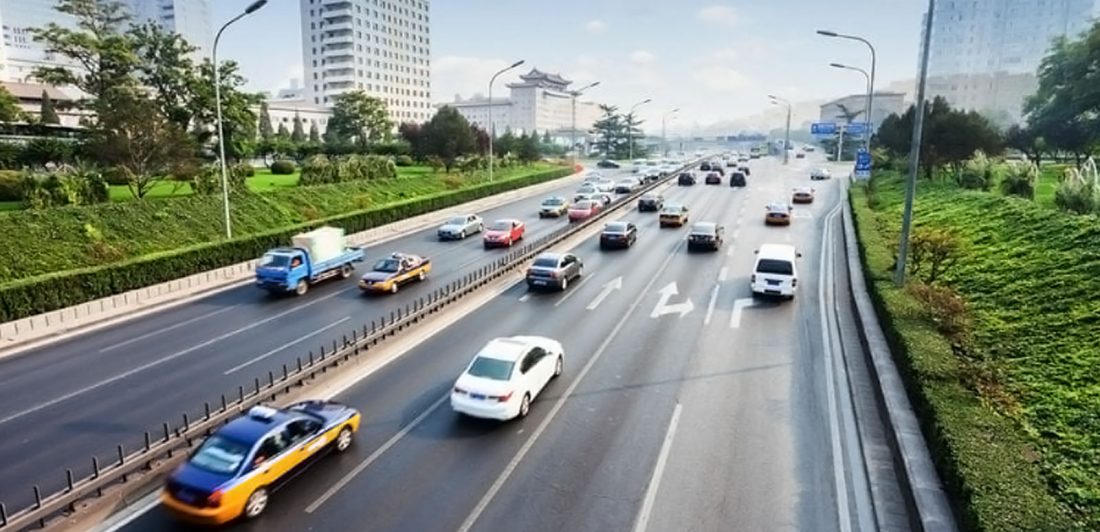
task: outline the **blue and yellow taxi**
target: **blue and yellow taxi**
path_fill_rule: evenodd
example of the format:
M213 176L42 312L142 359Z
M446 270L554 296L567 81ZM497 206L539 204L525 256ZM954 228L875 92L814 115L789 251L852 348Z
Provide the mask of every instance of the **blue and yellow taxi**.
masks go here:
M257 406L215 431L168 478L161 495L162 506L174 516L184 521L198 524L219 525L239 518L252 519L262 514L267 507L271 492L296 475L298 471L329 450L343 452L349 448L360 424L361 414L351 407L330 401L305 401L282 408Z

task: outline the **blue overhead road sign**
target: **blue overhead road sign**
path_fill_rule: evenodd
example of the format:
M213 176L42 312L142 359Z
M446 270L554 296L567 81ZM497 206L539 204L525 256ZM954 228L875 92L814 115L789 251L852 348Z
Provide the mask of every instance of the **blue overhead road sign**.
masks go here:
M848 134L853 135L862 135L867 132L870 128L866 122L854 122L846 125L845 130Z
M836 133L837 129L836 123L830 122L826 122L822 123L811 123L811 134L816 135L831 135Z

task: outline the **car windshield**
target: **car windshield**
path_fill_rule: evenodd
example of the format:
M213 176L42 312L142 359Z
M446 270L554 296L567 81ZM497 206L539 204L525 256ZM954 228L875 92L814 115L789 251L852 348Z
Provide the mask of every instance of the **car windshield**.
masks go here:
M288 255L278 254L265 254L260 261L260 266L265 267L285 267L290 263L290 258Z
M666 213L677 214L682 210L682 207L678 205L667 205L663 208L662 212Z
M563 204L564 200L560 198L551 198L544 200L542 204L545 206L558 206Z
M228 475L237 471L246 458L250 448L246 445L220 436L214 435L205 441L199 449L188 459L191 465L203 470L215 473Z
M508 221L498 221L493 223L489 226L489 230L496 231L507 231L511 230L512 226L512 222Z
M552 268L557 268L559 260L557 257L537 257L533 262L533 267Z
M691 228L691 233L695 234L706 235L713 235L715 232L715 226L708 224L696 224Z
M762 259L757 263L756 272L759 273L765 273L787 275L793 275L793 265L790 261L773 259Z
M771 204L766 208L770 211L775 212L785 212L788 210L788 206L784 204Z
M514 362L487 357L477 356L466 373L472 376L494 380L505 381L509 380L513 370Z
M587 210L591 208L594 203L590 200L583 200L576 202L572 207L577 210Z
M392 258L389 258L380 260L373 265L373 270L377 272L394 273L400 271L400 261Z
M606 225L604 229L604 233L625 233L628 227L626 223L618 222L613 222Z
M657 199L657 196L649 194L644 194L640 199L648 201L653 201Z
M447 221L446 225L465 225L466 221L466 217L454 217Z

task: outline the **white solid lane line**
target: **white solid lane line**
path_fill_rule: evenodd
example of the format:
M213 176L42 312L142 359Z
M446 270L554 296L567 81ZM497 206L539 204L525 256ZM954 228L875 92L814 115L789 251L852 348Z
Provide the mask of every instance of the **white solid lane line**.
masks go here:
M734 247L733 245L729 245L727 251L727 256L729 257L733 257L734 255Z
M559 398L543 420L493 483L459 528L458 532L469 532L520 463L565 404L565 400L571 396L587 374L607 349L646 297L650 295L650 291L670 263L679 253L683 241L681 241L666 258L654 275L644 287L588 361L581 369L576 378Z
M709 324L711 320L715 307L720 287L720 285L716 283L712 290L705 317L704 322L705 325Z
M116 349L178 328L218 315L241 306L240 304L235 304L201 316L194 317L154 331L134 337L129 339L100 349L99 352L102 353Z
M223 375L228 375L284 350L295 345L324 332L351 319L351 317L347 316L335 322L309 333L281 346L271 350L250 360L236 366L224 372Z
M724 266L723 266L720 271L718 280L720 281L718 282L724 282L727 280L728 272L728 267ZM730 255L729 251L726 255ZM732 251L732 248L730 248L730 251Z
M646 493L635 524L634 532L645 532L658 493L659 487L672 445L682 408L681 404L677 403L671 419L651 478L646 490Z
M741 298L735 300L732 311L729 324L731 328L739 328L740 323L744 308L753 306L756 301L752 298Z
M57 397L6 417L0 420L1 425L86 393L183 356L232 336L260 326L307 307L339 295L341 292L335 292L306 303L237 329L215 337L157 360L136 367L114 376Z
M438 399L408 425L388 440L380 447L333 485L323 494L306 508L306 513L312 513L338 492L359 474L368 467L407 434L416 428L432 413L444 404L449 398L449 393Z
M529 300L530 298L530 293L525 293L524 295L519 298L519 302L525 302Z

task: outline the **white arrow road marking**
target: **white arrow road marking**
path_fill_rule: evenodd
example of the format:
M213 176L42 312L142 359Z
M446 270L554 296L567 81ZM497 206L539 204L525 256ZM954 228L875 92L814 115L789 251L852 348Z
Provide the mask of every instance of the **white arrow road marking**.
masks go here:
M716 283L713 288L711 294L710 300L708 304L706 315L704 320L704 324L707 325L711 320L712 315L714 311L720 287L720 285Z
M530 299L530 295L531 294L527 293L525 294L519 298L519 302L525 302L529 300Z
M735 300L730 320L730 328L739 328L743 310L745 308L753 306L755 302L753 298L741 298Z
M604 285L601 291L597 296L585 309L590 311L594 310L615 290L621 290L622 286L622 277L619 276Z
M727 279L728 273L728 267L723 266L720 271L719 274L719 281L724 283Z
M651 313L650 318L656 318L666 314L680 314L681 318L695 308L690 298L683 303L669 305L668 300L679 293L675 282L671 282L659 291L661 297Z

